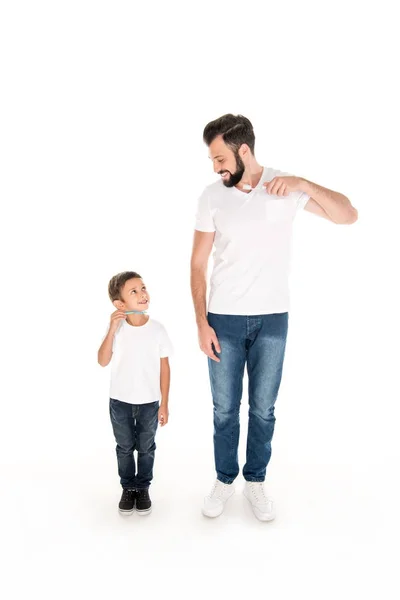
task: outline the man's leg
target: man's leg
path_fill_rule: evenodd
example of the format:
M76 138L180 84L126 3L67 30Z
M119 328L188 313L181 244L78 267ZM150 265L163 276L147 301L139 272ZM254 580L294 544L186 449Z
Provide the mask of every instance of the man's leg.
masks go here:
M135 463L133 453L136 441L135 436L134 405L114 399L110 399L110 403L109 412L115 438L117 443L116 450L118 465L118 470L121 484L124 489L135 489L136 484L135 469Z
M281 381L288 326L288 313L280 313L254 317L249 317L250 329L247 358L247 365L249 381L249 414L246 463L243 469L243 477L250 482L263 482L271 455L271 442L273 435L275 422L274 407ZM251 329L251 322L255 326Z
M243 380L246 352L245 345L246 317L208 313L208 322L215 332L221 347L221 351L219 355L215 352L220 359L219 363L209 358L208 362L211 387L214 409L214 451L217 479L224 484L231 484L239 473L238 454L239 430L239 415L243 384Z

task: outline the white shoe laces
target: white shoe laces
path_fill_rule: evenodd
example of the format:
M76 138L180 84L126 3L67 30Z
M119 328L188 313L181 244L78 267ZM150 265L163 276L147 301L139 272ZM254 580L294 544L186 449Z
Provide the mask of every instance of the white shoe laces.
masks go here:
M257 503L269 505L271 509L273 503L271 499L266 496L265 493L264 487L262 482L248 482L247 484L249 488L252 495Z
M225 486L227 484L224 484L218 480L216 480L208 497L208 498L213 499L223 500L224 498L224 494L226 489Z

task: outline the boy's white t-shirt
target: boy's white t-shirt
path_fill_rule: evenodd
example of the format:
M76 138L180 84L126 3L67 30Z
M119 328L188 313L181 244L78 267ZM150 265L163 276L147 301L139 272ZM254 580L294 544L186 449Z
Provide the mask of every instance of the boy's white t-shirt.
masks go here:
M208 186L198 200L195 230L207 232L215 232L213 257L214 263L210 284L208 311L219 314L242 315L257 315L287 312L289 308L289 277L293 221L298 210L304 208L310 197L302 192L294 192L282 197L268 194L262 184L278 176L284 176L289 174L265 166L260 180L255 189L248 193L240 191L235 187L227 188L221 180Z
M173 348L165 328L160 322L150 318L143 326L133 326L123 319L114 336L111 366L110 398L133 404L144 404L161 400L160 381L160 359L172 356Z

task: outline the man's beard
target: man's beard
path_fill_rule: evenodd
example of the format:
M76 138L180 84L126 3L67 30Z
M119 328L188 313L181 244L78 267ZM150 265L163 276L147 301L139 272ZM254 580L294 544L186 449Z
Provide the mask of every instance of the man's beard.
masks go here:
M230 173L230 177L226 180L222 180L224 185L229 188L236 186L241 180L244 174L245 168L244 164L238 153L235 153L236 165L236 169L235 173L231 173L231 172L227 170L223 170L218 173L220 174L226 172Z

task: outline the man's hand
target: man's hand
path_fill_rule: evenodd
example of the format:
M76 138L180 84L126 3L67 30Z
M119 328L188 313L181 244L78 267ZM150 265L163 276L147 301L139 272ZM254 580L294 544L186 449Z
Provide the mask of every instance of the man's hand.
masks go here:
M213 344L216 351L220 354L221 350L216 334L214 330L206 323L198 327L199 344L201 349L208 357L217 362L220 362L220 360L215 354L213 350L212 345Z
M164 404L161 404L158 411L158 421L161 427L162 427L168 423L168 419L169 415L168 406Z
M288 196L290 192L301 191L301 184L303 180L301 178L293 176L282 176L280 177L275 177L270 181L263 184L266 189L267 193L271 195L284 196Z

